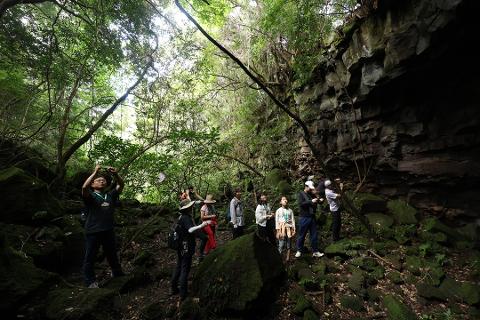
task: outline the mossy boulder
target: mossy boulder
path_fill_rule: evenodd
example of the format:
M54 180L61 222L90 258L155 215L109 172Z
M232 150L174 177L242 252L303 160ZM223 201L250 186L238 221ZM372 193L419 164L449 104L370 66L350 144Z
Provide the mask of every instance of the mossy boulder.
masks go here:
M358 193L353 196L353 203L359 210L362 214L376 212L383 212L387 211L387 202L379 196L373 194L367 193Z
M179 309L178 319L183 320L189 320L200 319L204 318L203 315L203 310L197 300L193 299L194 298L189 297L182 302Z
M385 233L386 230L390 230L389 228L393 225L394 221L393 218L387 215L379 213L367 213L366 216L369 223L372 227L375 232L380 233Z
M308 309L304 312L303 319L304 320L318 320L319 318L319 317L313 310L309 309Z
M103 285L104 288L112 290L116 292L123 293L127 293L144 284L149 282L151 278L150 274L146 270L146 266L138 266L132 271L125 275L120 277L116 277L109 280Z
M386 277L393 283L396 284L402 284L404 282L402 278L401 273L397 271L391 271L393 272L389 272Z
M103 320L115 318L115 313L113 309L113 301L116 293L112 290L100 288L95 289L81 288L60 288L48 293L45 312L48 319L56 320L59 319L88 319Z
M414 225L399 225L401 226L396 226L394 229L394 238L398 243L403 245L411 242L416 233L416 226Z
M387 204L388 209L390 213L393 217L396 223L400 225L409 224L417 224L418 221L416 217L417 210L404 201L400 200L390 200Z
M360 268L367 271L373 271L378 265L377 261L374 258L370 257L357 257L353 259L351 259L349 263L352 265Z
M0 295L3 299L0 299L0 310L3 316L14 315L16 309L28 299L35 295L41 294L47 291L50 286L59 279L54 274L47 272L34 266L32 259L26 257L24 253L5 246L5 239L1 234L0 255Z
M306 310L310 308L311 308L312 304L311 303L308 299L306 299L304 295L300 295L302 296L299 296L295 304L295 306L292 312L297 315L302 315L304 312Z
M416 256L407 256L405 260L404 267L405 269L409 271L413 274L416 275L420 275L420 269L422 268L423 264L423 259L420 258Z
M355 311L359 311L359 312L364 310L363 300L356 296L345 295L340 298L340 300L341 306L346 309L349 309Z
M421 229L425 232L433 232L442 233L446 235L448 239L451 243L458 241L465 240L465 237L457 231L457 229L448 226L436 218L426 218L422 223L422 227Z
M363 297L366 295L365 283L366 277L366 272L356 269L358 270L354 270L350 278L349 279L347 284L350 289L356 294Z
M358 254L358 250L365 250L368 246L368 240L364 238L355 237L350 239L343 239L339 241L333 243L326 247L324 251L327 255L336 256L336 255L340 256L349 257L355 256Z
M33 224L32 218L35 213L41 211L46 211L48 216L55 217L61 214L60 204L49 192L48 187L46 183L21 169L15 167L11 167L0 171L0 194L2 194L2 200L0 206L0 212L2 212L0 218L2 222L17 224Z
M270 244L263 241L253 233L243 236L231 241L209 254L198 268L193 281L193 289L200 299L201 305L221 315L230 312L245 315L256 312L269 311L264 307L270 302L275 301L278 296L286 275L282 261L277 249Z
M387 319L392 320L413 320L418 318L413 311L399 299L391 295L388 295L383 298L383 303L387 313Z
M457 301L466 303L470 305L475 305L480 303L480 286L476 284L469 282L460 282L450 278L446 277L442 283L439 288L442 293L443 297L449 300Z

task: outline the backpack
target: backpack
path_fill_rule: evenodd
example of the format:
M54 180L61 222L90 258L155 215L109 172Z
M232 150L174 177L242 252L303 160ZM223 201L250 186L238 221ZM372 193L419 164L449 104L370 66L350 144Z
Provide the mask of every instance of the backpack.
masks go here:
M181 248L182 244L182 228L179 223L180 217L171 227L169 232L167 236L167 244L168 248L175 250L177 250Z

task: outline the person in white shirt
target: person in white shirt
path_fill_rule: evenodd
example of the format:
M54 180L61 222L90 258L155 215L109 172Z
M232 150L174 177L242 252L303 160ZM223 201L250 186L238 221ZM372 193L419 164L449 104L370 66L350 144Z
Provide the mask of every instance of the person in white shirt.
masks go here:
M293 210L288 207L288 200L286 196L282 196L280 203L281 207L276 210L275 217L275 224L277 236L279 243L278 250L281 255L285 246L287 250L286 253L286 261L289 261L290 256L291 244L291 240L295 234L296 231L295 226L295 221L294 217Z
M332 214L332 236L334 243L340 239L341 221L341 211L339 201L341 194L335 193L332 189L332 183L329 179L324 182L325 188L325 196L329 205L330 211Z
M260 197L259 205L258 203L255 213L258 234L262 239L267 241L271 243L271 244L275 244L275 226L274 215L271 211L271 209L267 202L267 197L264 193Z
M232 231L233 235L233 239L243 235L244 227L245 223L243 213L243 205L241 201L241 190L236 188L235 192L235 196L230 202L230 209L229 209L231 220L233 227Z

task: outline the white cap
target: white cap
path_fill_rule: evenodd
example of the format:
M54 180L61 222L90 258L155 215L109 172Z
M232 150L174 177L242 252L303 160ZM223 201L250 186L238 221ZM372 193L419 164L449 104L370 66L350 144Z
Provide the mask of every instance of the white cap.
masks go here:
M330 180L325 180L324 185L326 187L328 187L332 184Z
M313 182L314 181L308 180L310 181L306 181L305 184L307 186L311 189L315 189Z

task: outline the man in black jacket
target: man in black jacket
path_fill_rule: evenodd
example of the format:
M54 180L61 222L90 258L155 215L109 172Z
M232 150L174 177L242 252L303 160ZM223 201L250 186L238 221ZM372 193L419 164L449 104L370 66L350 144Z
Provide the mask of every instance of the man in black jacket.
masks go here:
M324 200L313 196L313 192L315 189L314 183L310 180L305 183L304 191L300 192L298 196L298 202L300 210L299 215L299 236L297 240L297 250L295 257L299 258L304 250L304 243L307 232L310 232L311 245L313 253L313 257L322 257L324 254L318 251L318 235L315 217L318 201Z

